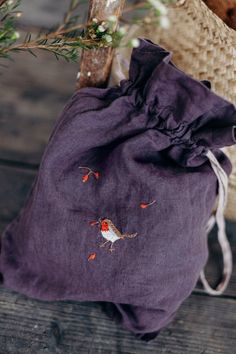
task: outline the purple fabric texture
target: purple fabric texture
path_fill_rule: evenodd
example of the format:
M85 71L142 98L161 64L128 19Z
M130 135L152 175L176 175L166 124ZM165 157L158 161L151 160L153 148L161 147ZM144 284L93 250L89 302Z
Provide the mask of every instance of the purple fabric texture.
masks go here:
M130 65L129 79L121 81L119 86L104 89L98 88L84 88L74 94L64 109L53 131L43 156L38 174L26 203L20 214L5 230L2 236L0 270L3 276L3 286L41 300L59 300L100 301L112 303L123 326L142 338L153 339L160 329L168 324L185 298L191 293L208 256L206 226L217 195L217 179L205 154L210 148L228 174L231 170L231 163L219 148L236 143L231 130L236 123L236 111L234 106L211 91L207 82L198 82L171 64L171 54L147 39L140 39L141 45L133 50Z

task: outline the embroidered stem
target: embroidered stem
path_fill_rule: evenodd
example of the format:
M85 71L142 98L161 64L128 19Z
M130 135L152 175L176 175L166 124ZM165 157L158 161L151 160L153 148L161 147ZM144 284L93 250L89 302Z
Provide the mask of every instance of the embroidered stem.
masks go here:
M155 202L156 204L156 200L153 200L153 201L149 203L145 203L145 202L140 203L140 208L144 209L154 204Z
M101 174L97 171L93 171L91 168L83 166L79 166L79 169L84 169L88 171L87 174L86 174L82 176L82 180L84 183L88 181L91 174L93 174L96 179L99 179L100 175Z

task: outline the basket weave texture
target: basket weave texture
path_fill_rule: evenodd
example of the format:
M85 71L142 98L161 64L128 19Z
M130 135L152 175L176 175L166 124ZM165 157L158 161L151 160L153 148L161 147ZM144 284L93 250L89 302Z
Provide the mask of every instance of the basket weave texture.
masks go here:
M175 6L169 8L169 16L171 25L169 29L162 29L158 26L154 28L153 25L140 26L134 25L128 29L128 36L133 37L143 37L148 38L164 47L173 53L172 61L181 69L195 78L201 80L207 80L211 81L213 91L223 97L236 104L236 31L230 28L206 6L204 2L200 0L179 0ZM225 213L226 218L236 221L236 146L223 149L231 160L233 167L233 171L230 177L229 188L228 203ZM128 67L127 63L131 53L131 49L119 48L117 51L113 61L112 74L112 81L117 82L122 78L122 74L126 78L128 74Z

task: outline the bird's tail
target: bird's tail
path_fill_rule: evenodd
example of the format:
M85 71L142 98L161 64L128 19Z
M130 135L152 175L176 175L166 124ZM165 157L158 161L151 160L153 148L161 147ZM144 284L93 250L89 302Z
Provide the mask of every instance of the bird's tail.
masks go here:
M124 238L133 238L137 236L139 234L137 233L130 234L127 233L122 235Z

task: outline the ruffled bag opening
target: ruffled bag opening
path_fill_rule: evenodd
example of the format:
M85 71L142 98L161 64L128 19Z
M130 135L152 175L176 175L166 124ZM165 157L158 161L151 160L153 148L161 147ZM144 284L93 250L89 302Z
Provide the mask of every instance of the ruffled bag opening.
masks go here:
M133 89L139 92L138 96L142 103L147 105L150 117L155 123L152 127L168 137L169 141L169 146L166 151L168 156L181 166L188 167L194 167L202 165L207 159L206 154L209 149L214 150L235 144L236 109L234 105L217 95L211 91L211 85L209 81L198 81L186 74L175 66L171 61L171 53L149 40L140 38L140 47L134 48L131 56L128 81Z

